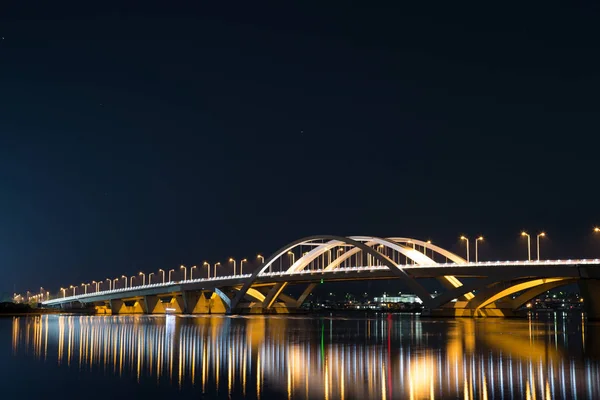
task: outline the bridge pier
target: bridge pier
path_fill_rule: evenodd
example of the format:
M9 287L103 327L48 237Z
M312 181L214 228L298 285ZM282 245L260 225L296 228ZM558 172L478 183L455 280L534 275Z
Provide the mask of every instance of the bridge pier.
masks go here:
M588 319L595 320L600 320L600 280L596 279L581 279L579 282L579 286L581 294L583 301L584 309L586 313Z

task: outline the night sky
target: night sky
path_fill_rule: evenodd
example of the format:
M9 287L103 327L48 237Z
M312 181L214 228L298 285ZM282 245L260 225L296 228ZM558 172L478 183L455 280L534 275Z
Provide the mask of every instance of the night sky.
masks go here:
M221 2L177 8L172 2L117 9L93 1L67 7L61 2L44 2L44 6L28 7L19 0L0 4L0 291L10 292L45 287L54 291L60 286L177 266L270 254L285 243L310 234L409 236L428 240L464 255L460 234L486 236L480 252L482 259L526 258L526 247L519 230L549 232L542 251L548 257L600 256L600 238L590 232L600 220L599 161L600 103L600 9L591 2L498 3L480 2L466 6L444 1L394 7L359 7L357 2Z

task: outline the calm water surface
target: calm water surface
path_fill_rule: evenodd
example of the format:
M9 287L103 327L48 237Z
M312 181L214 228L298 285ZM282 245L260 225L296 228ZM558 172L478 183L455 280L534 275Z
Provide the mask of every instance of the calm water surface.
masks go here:
M427 319L412 315L381 315L370 317L339 316L335 317L220 316L168 317L136 316L97 317L81 316L56 316L0 318L0 399L42 398L47 399L225 399L229 398L274 399L600 399L600 325L585 321L580 314L559 314L520 320Z

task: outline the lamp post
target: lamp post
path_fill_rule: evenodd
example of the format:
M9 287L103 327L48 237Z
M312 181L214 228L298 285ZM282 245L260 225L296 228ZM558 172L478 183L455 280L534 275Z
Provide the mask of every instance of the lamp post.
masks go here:
M244 262L247 262L247 259L242 259L240 262L240 275L244 274L243 273L243 266Z
M87 288L90 284L89 283L87 284L83 283L81 284L84 288L84 294L87 294Z
M293 265L295 262L295 255L292 251L288 251L287 253L291 258L291 264L289 265Z
M75 296L76 292L76 286L72 286L71 284L70 288L73 289L73 296Z
M236 260L232 258L229 258L229 262L233 263L233 274L235 277L236 273Z
M460 239L465 241L466 243L466 251L467 263L471 262L470 261L469 256L469 239L463 235L463 236L460 237Z
M340 254L340 252L343 252L344 250L344 248L338 248L336 251L336 259L339 258ZM368 261L369 259L371 260L373 259L371 255L369 253L368 257ZM339 267L343 267L343 261L337 266ZM368 266L370 266L369 261L367 262ZM305 252L304 254L301 256L304 256Z
M173 271L174 273L174 269L172 269L168 271L168 281L171 282L171 275Z
M116 278L112 280L112 285L115 290L116 288L116 286L118 282L119 278Z
M261 265L264 264L264 257L262 255L258 254L257 256L258 257L256 258L261 260ZM271 266L269 266L269 272L271 272Z
M151 282L152 276L156 274L152 273L149 273L148 276L148 283L150 286Z
M214 272L213 277L215 278L217 277L216 273L217 269L217 266L220 266L221 264L222 263L218 262L214 264Z
M162 272L162 282L164 285L165 281L165 271L163 269L159 269L159 272Z
M528 261L531 261L531 256L530 235L523 231L522 233L521 231L521 236L525 236L527 237L528 251Z
M477 264L478 260L478 242L484 240L483 236L479 236L481 237L476 238L475 245L475 261Z
M100 282L92 281L92 284L96 285L95 292L98 292L99 290L99 286Z
M193 280L193 272L195 268L196 270L197 266L196 267L195 265L191 267L190 272L190 280Z
M184 281L188 280L187 279L187 269L183 264L182 266L181 264L180 269L183 269L184 271Z
M540 237L544 237L546 236L545 232L542 232L538 234L536 240L537 238L537 259L539 262L540 258Z
M125 281L125 290L127 287L127 277L124 275L122 275L121 279L122 277Z
M63 294L63 298L67 297L66 296L66 289L64 288L60 288L60 290L61 290Z
M109 290L112 290L112 280L108 278L105 280L108 281L109 285Z
M207 266L207 279L210 279L210 264L208 262L204 261L203 264L203 266Z
M135 276L131 276L130 279L130 285L129 285L131 289L133 286L133 280Z
M146 277L146 276L143 272L139 272L139 275L143 277L143 286L145 286L146 282L145 283Z

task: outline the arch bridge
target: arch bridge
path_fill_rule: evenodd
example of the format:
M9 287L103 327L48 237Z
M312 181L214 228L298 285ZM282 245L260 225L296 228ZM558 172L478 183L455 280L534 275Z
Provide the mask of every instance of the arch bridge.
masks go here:
M216 277L145 285L58 298L46 301L43 305L67 307L74 304L94 305L98 313L287 313L298 309L320 282L353 281L383 279L396 279L421 299L425 313L432 315L476 317L497 316L511 316L528 301L551 289L574 283L580 284L589 316L600 317L600 259L531 261L468 262L461 257L429 242L407 237L382 238L369 236L344 236L319 235L299 239L279 249L269 257L251 274ZM440 282L445 290L435 297L422 285L422 280L433 278ZM301 294L295 298L284 292L291 285L303 287Z

